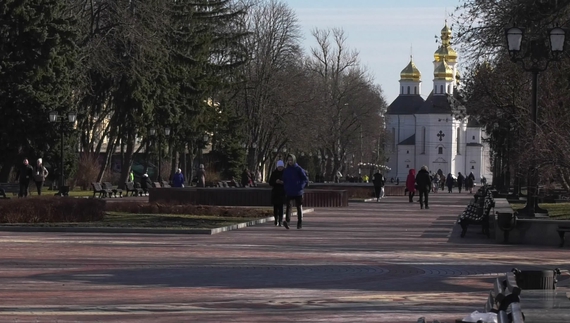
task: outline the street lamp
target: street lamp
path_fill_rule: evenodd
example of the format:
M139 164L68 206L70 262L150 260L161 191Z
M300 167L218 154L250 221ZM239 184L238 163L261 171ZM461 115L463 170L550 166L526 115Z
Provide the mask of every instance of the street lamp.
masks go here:
M564 50L566 29L558 27L549 29L547 36L550 47L550 51L546 44L546 39L542 38L537 38L529 40L527 49L523 52L523 42L525 34L525 29L517 27L505 28L505 33L510 57L513 62L521 64L524 70L532 73L532 119L531 132L534 140L536 139L537 131L538 97L538 74L546 70L550 62L559 60L559 56ZM531 163L528 174L527 191L527 201L525 207L519 211L519 215L525 215L529 217L534 217L538 213L548 213L547 211L539 207L536 197L538 190L538 171L536 165L536 157L532 156L530 161Z
M150 136L154 136L158 133L158 163L158 171L157 180L162 186L161 166L162 168L162 142L161 138L163 133L165 136L169 136L171 131L170 132L170 128L166 127L168 128L164 128L162 132L160 131L157 132L157 130L153 128L150 129Z
M208 145L210 138L208 134L204 134L202 138L201 137L202 141L201 144L199 148L199 163L200 165L203 164L203 149ZM246 144L242 144L242 147L245 148L246 146Z
M60 175L59 194L64 194L63 189L65 185L64 157L64 123L66 120L70 123L75 123L78 115L74 112L70 112L66 115L60 115L55 111L51 111L49 114L49 121L54 123L60 121L60 141L61 139L60 148Z

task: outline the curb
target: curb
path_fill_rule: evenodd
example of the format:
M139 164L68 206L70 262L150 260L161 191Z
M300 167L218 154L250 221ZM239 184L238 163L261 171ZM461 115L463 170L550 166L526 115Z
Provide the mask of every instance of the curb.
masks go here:
M132 228L110 227L44 227L22 226L0 226L0 232L53 232L76 233L132 233L155 234L204 234L211 235L265 223L274 220L273 216L269 217L217 228L209 229L172 229L150 228ZM313 208L303 210L303 214L314 212ZM291 216L296 216L297 212L292 212Z

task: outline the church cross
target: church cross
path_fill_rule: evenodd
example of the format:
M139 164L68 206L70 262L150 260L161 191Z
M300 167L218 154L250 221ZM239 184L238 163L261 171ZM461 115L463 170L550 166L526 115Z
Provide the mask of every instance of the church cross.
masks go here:
M439 141L442 141L443 139L444 136L445 138L445 134L440 130L438 134L436 135L439 137Z

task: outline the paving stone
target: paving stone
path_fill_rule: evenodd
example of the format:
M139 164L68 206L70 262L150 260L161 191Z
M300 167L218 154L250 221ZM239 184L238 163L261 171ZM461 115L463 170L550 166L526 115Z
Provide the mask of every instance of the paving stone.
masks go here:
M388 197L377 203L354 203L348 208L317 209L305 217L302 230L295 229L295 218L290 231L269 223L211 236L63 233L29 233L3 232L0 237L3 248L0 254L0 322L332 322L415 322L421 316L446 322L451 322L483 307L494 278L514 267L524 269L565 267L567 252L555 247L499 245L482 235L471 234L461 240L454 221L471 198L468 194L431 194L429 210L420 210L418 203L408 203L406 196ZM480 227L472 227L469 232L476 232Z

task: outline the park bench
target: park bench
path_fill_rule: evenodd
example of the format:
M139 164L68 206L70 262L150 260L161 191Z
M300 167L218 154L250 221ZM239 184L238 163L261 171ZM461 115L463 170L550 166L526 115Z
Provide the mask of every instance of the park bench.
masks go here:
M159 183L161 182L153 182L153 188L162 188L161 184Z
M138 196L142 195L143 191L141 188L136 188L134 182L126 182L125 185L126 196L129 196L129 192L130 192L131 196Z
M109 182L104 182L103 185L103 189L110 190L115 198L117 197L117 194L119 194L119 197L122 198L122 189L116 188L114 188L112 184Z
M99 198L106 197L111 197L112 191L108 189L103 188L101 184L102 183L93 182L91 183L93 190L93 198L95 198L97 193L98 195L99 193Z
M162 187L165 188L170 188L171 186L168 181L162 181Z
M524 315L521 310L520 301L521 288L516 284L516 277L514 272L510 272L503 276L495 279L493 289L489 294L488 300L485 305L485 311L490 312L497 313L498 323L524 323Z
M486 235L489 239L490 235L489 214L495 203L491 191L484 187L482 187L476 194L482 197L479 197L475 200L471 201L463 213L459 217L457 223L462 227L461 237L465 236L469 225L482 225L482 233Z
M0 197L4 198L8 198L6 194L7 193L12 193L13 195L17 195L19 192L19 184L17 183L0 183Z

